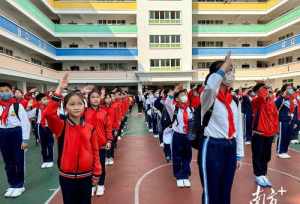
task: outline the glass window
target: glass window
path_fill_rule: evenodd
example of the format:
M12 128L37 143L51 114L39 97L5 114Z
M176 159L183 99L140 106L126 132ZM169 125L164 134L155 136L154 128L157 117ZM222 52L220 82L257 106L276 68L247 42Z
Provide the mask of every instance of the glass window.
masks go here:
M176 66L179 67L180 65L180 59L176 59Z
M165 19L165 14L164 16L165 12L164 11L160 11L160 19Z
M176 60L175 59L171 59L171 67L175 67L176 65Z

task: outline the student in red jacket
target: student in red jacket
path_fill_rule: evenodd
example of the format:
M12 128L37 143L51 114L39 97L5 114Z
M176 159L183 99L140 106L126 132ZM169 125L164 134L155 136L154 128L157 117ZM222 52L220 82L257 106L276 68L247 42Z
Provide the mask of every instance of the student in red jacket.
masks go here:
M253 127L252 150L253 169L256 177L256 183L263 187L270 187L273 185L266 176L267 174L268 163L271 159L271 154L273 139L276 134L277 134L279 126L279 117L277 109L274 101L272 97L270 97L268 87L263 83L258 83L253 89L254 92L256 92L257 97L253 99L252 103L253 121Z
M101 167L99 159L99 154L98 139L93 127L93 125L86 123L83 117L84 111L84 98L80 93L74 92L69 93L64 99L63 105L67 115L65 120L59 118L57 111L60 105L60 101L62 100L61 93L63 89L67 87L68 83L68 75L65 75L56 90L55 94L50 101L45 111L45 117L48 122L48 126L53 132L58 143L58 165L60 174L59 179L61 189L63 197L64 204L91 204L91 195L92 185L97 185L101 171Z
M93 90L89 93L88 98L88 107L85 113L85 118L87 122L94 125L96 134L98 139L99 148L99 153L100 161L102 168L102 174L101 174L97 188L93 187L92 191L92 195L97 194L95 195L100 196L104 195L105 188L104 188L106 172L105 170L106 150L110 149L111 147L112 135L112 125L111 120L108 113L107 112L104 108L100 107L101 97L101 92L100 94L98 90Z
M108 114L109 118L110 116L112 127L112 143L111 147L107 152L107 157L106 164L109 165L113 165L114 161L113 159L114 155L113 156L116 140L116 131L118 127L117 121L116 118L116 112L115 114L116 109L112 106L112 100L113 94L106 94L105 99L105 106L103 107Z

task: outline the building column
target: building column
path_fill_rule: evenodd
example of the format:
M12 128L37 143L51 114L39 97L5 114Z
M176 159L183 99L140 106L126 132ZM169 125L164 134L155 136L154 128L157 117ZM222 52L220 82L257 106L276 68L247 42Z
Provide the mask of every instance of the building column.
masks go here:
M23 93L27 93L27 82L25 81L18 81L17 84L17 88L23 91Z
M40 84L38 88L40 89L38 90L42 93L45 93L47 90L47 88L45 84Z
M140 81L138 84L138 92L141 92L142 94L143 90L143 85Z

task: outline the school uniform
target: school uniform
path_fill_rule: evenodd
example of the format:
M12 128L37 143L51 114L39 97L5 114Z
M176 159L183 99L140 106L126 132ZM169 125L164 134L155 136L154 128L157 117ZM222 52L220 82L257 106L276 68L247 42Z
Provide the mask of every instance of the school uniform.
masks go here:
M279 127L279 134L277 142L277 153L280 154L287 153L290 142L293 137L293 134L295 134L294 127L296 125L297 117L297 113L296 104L294 100L291 101L290 99L280 96L275 102L276 105L279 112L279 122L280 120Z
M107 158L114 158L114 151L117 139L116 136L116 132L118 128L117 120L115 110L116 112L115 106L114 108L111 104L110 106L105 106L104 109L108 114L109 118L110 116L112 130L111 145L111 149L107 150L106 155L107 153Z
M202 204L230 204L231 200L230 196L237 163L244 155L243 139L242 122L240 106L234 101L230 92L228 91L224 93L219 90L222 82L225 75L224 71L220 70L215 73L211 74L201 95L201 121L207 111L213 106L213 110L208 124L204 130L204 136L201 140L198 156L198 162L201 181L203 189L202 200Z
M144 100L144 96L142 95L138 95L136 96L136 100L138 107L138 113L142 113Z
M174 175L177 180L184 180L189 178L191 174L191 170L190 165L192 158L192 150L191 143L187 137L188 131L188 120L191 120L193 118L193 114L192 109L189 108L187 104L183 107L179 107L174 104L172 99L169 96L166 100L166 107L172 119L176 110L177 110L177 115L175 116L175 120L172 126L173 132L174 130L172 141L172 153L173 167L173 171Z
M145 106L146 112L145 110L146 115L146 119L148 126L149 129L153 129L153 123L152 114L153 100L153 96L148 96L145 102Z
M28 117L31 118L36 118L35 133L38 137L41 145L41 149L42 159L43 163L49 162L53 162L53 150L54 140L52 132L48 127L48 124L45 118L44 113L45 107L41 107L37 108L32 109L34 110L28 111Z
M1 117L0 126L0 148L2 155L4 161L7 178L10 188L20 188L24 187L24 152L21 148L22 143L28 143L30 135L30 123L26 112L24 108L21 104L18 104L18 115L16 112L13 104L14 102L10 100L11 102L7 103L3 101L0 101L0 113Z
M159 131L157 131L159 136L159 140L162 145L163 141L163 128L161 122L162 118L162 114L164 107L164 99L163 99L160 97L156 99L154 103L154 107L156 108L157 112L157 119L156 117L157 123L157 130Z
M259 96L252 101L253 113L254 118L253 121L253 136L251 145L252 147L252 156L253 170L256 177L263 176L267 176L268 163L271 159L271 155L273 139L276 134L277 134L279 125L279 121L277 108L272 98L265 99Z
M56 112L59 107L61 98L59 96L55 96L50 100L45 112L45 117L48 122L48 125L56 137L58 144L58 163L60 178L59 176L59 181L63 197L64 204L91 204L92 179L100 177L101 171L101 167L99 157L99 149L98 142L99 138L97 136L93 125L87 123L82 119L80 124L76 124L69 119L61 119Z
M243 119L244 135L244 140L247 142L251 141L252 137L252 109L251 100L252 100L250 96L249 95L246 95L242 96L242 102L241 106L243 115Z
M105 162L106 158L106 151L105 147L107 143L112 141L112 126L111 119L107 111L103 108L96 110L92 108L87 108L85 112L85 118L86 122L93 125L94 126L96 135L98 139L99 151L100 165L101 163L102 168L102 172L98 183L100 186L104 186L106 174Z

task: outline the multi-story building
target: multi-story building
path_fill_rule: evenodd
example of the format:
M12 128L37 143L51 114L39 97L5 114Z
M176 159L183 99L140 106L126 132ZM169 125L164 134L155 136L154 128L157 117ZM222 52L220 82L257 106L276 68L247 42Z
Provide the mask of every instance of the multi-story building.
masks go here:
M128 86L134 89L140 89L144 86L153 86L168 85L183 82L187 88L192 84L203 81L207 73L207 69L213 61L222 59L230 49L236 70L236 87L251 86L256 80L267 80L275 87L280 87L283 83L290 82L300 84L300 0L201 0L197 1L187 0L110 0L0 0L0 80L9 81L21 88L25 89L32 86L38 86L42 90L55 85L66 70L70 72L70 81L75 87L87 84L97 84L107 86Z

